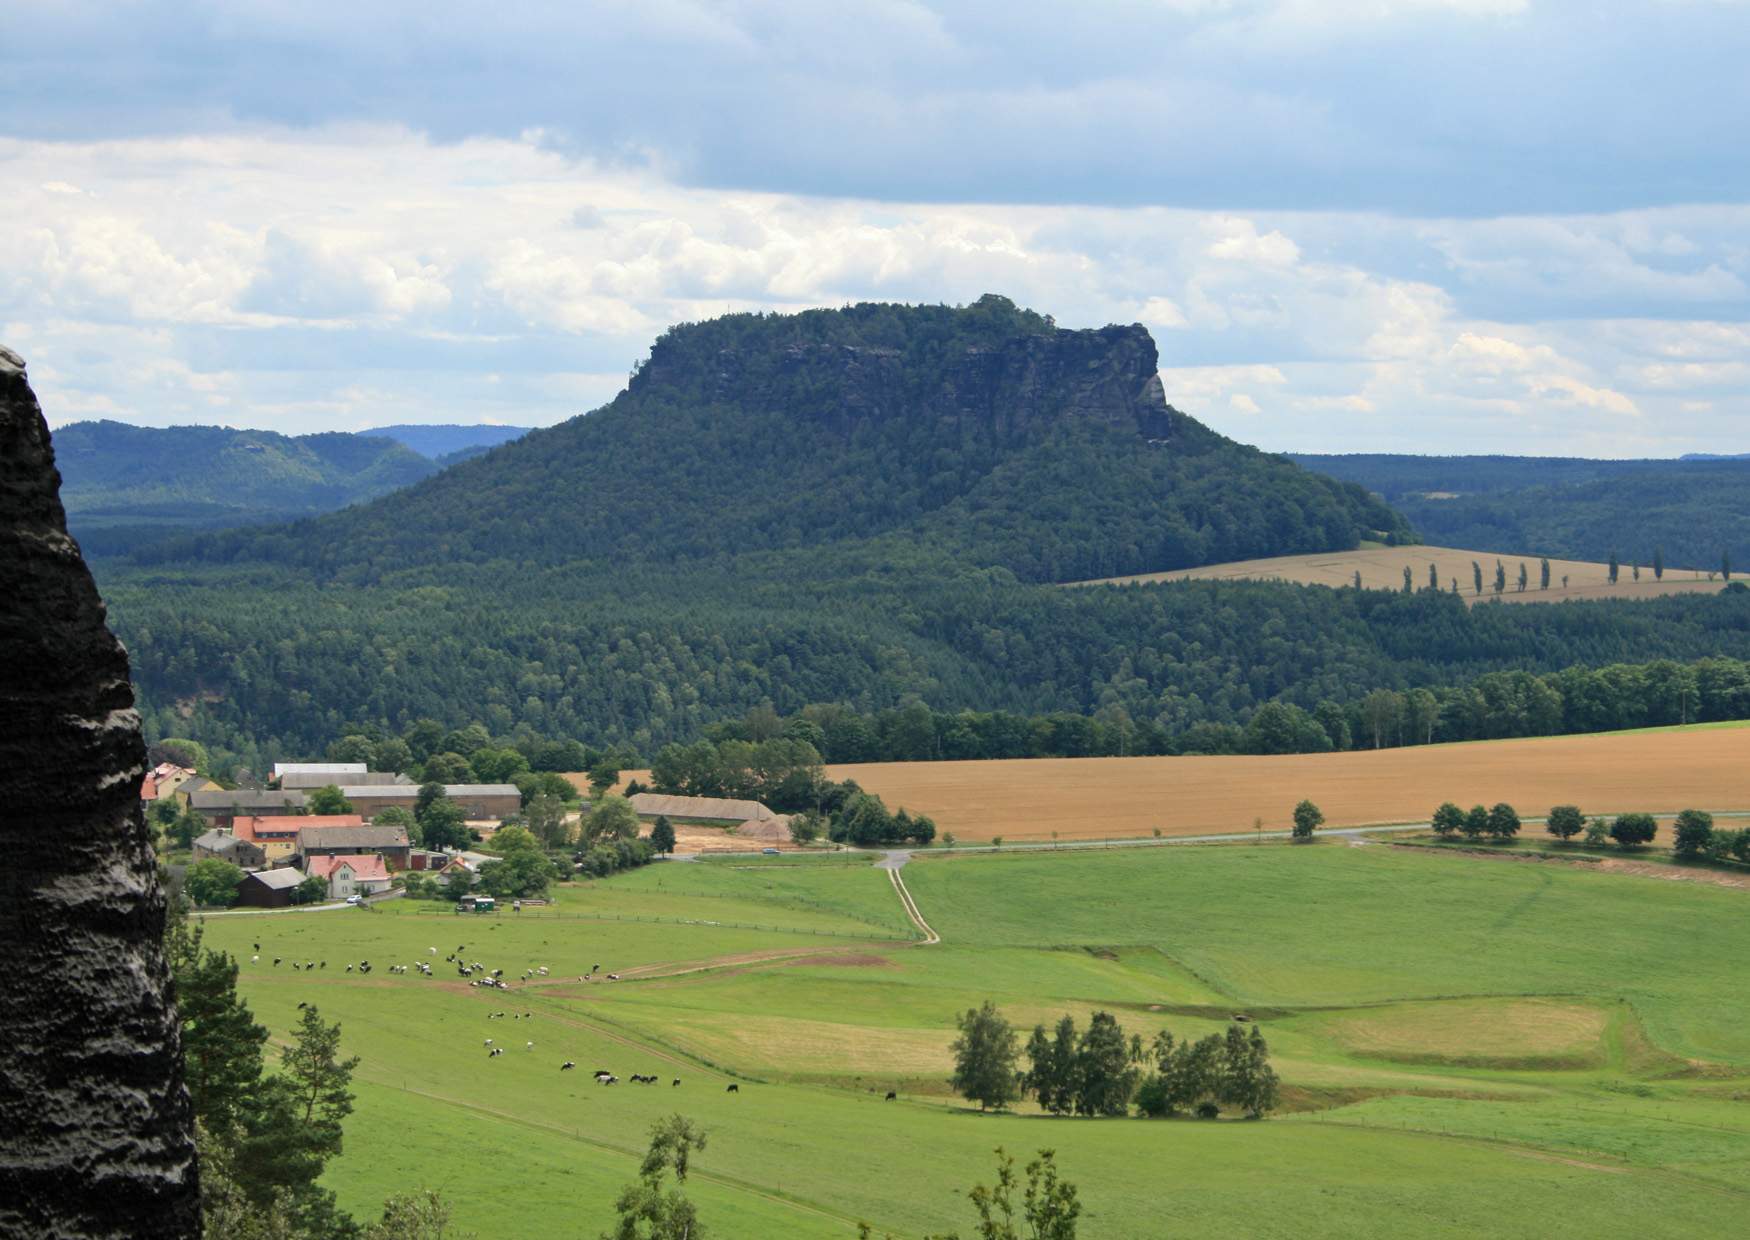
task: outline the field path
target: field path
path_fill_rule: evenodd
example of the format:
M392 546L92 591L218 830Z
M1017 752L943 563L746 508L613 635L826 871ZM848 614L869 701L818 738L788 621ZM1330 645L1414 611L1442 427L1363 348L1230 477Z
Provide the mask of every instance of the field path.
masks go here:
M920 946L934 945L942 942L941 938L922 917L900 874L900 870L910 860L911 854L905 851L888 851L876 867L885 869L909 919L926 936Z

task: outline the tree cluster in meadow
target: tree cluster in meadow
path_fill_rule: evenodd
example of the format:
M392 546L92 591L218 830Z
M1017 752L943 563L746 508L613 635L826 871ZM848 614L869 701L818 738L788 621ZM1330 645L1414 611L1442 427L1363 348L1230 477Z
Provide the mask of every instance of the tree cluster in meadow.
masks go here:
M1587 845L1598 846L1613 843L1625 851L1639 850L1656 841L1658 830L1657 818L1643 811L1588 817L1575 805L1552 806L1545 820L1547 833L1566 845L1581 837ZM1678 860L1750 863L1750 830L1716 827L1711 813L1687 808L1676 815L1673 824L1673 854ZM1488 839L1501 843L1518 835L1521 820L1512 806L1502 802L1489 809L1477 804L1467 811L1448 801L1437 808L1430 821L1434 832L1443 839L1462 837L1473 842Z
M959 1094L984 1108L1000 1108L1031 1094L1050 1115L1125 1116L1133 1104L1142 1115L1157 1117L1191 1114L1213 1119L1225 1108L1258 1119L1279 1104L1279 1078L1269 1063L1268 1048L1260 1027L1231 1023L1225 1032L1194 1040L1177 1040L1170 1031L1160 1030L1150 1042L1126 1034L1114 1014L1096 1011L1082 1030L1068 1013L1050 1030L1036 1025L1025 1045L1026 1068L1018 1067L1022 1049L1009 1023L990 1001L958 1018L959 1035L952 1047L956 1067L950 1083Z

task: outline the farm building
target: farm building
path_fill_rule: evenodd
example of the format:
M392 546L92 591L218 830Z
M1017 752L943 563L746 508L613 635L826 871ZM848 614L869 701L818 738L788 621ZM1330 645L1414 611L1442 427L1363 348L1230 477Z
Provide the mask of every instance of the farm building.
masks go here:
M281 775L278 785L283 789L308 790L333 785L347 787L412 786L412 781L407 776L392 772L374 772L362 771L333 774L317 772L292 771Z
M195 794L205 791L222 791L220 785L204 776L191 772L187 778L176 782L168 795L174 800L180 810L185 810L191 808ZM165 796L164 791L160 788L159 797Z
M305 876L321 877L328 885L328 894L331 899L342 899L353 895L368 896L388 889L391 881L382 856L375 854L358 855L332 855L310 856L305 859Z
M295 869L281 868L247 873L238 889L237 903L244 906L270 908L289 907L292 903L293 893L306 876Z
M365 762L351 763L275 763L272 770L272 778L279 782L289 775L323 777L323 783L342 783L351 782L351 776L365 774L369 768Z
M324 856L359 856L376 853L397 870L406 868L411 848L406 831L399 827L348 826L344 827L306 827L298 834L297 851L307 867L311 859Z
M141 800L148 807L160 798L170 797L185 783L196 776L196 771L168 762L159 764L147 772L142 781Z
M229 829L237 817L294 813L302 810L307 802L304 793L295 791L238 789L228 790L213 788L195 791L190 798L189 806L215 827ZM178 798L190 786L186 784L177 792Z
M445 784L445 793L461 807L465 818L472 820L499 819L521 811L521 791L513 784ZM341 792L354 809L368 819L390 807L415 809L419 789L411 785L341 785Z
M638 793L628 798L641 821L648 823L660 816L668 818L671 822L741 828L744 824L771 821L780 817L762 803L750 800L685 796L651 793Z
M192 860L197 861L212 858L223 860L246 869L261 868L267 865L267 857L264 848L252 839L212 829L196 838L192 845Z
M290 859L297 850L299 834L302 830L364 827L365 821L361 815L306 815L238 816L233 822L232 831L238 838L252 841L262 848L268 863L277 863Z

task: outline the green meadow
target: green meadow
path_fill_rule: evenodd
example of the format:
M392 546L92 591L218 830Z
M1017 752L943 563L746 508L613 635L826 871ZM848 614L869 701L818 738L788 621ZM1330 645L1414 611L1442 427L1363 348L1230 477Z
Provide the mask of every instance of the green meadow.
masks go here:
M427 1186L444 1191L461 1226L489 1237L594 1237L610 1224L615 1192L633 1176L650 1121L679 1109L710 1133L688 1187L720 1237L852 1237L859 1219L903 1237L971 1225L964 1190L989 1179L996 1145L1022 1156L1048 1146L1082 1193L1084 1237L1737 1235L1750 1211L1750 992L1740 967L1750 951L1745 892L1551 865L1507 864L1425 850L1279 844L935 857L906 866L904 881L943 943L920 946L885 872L861 863L676 862L565 889L551 908L462 917L443 905L394 900L376 909L207 918L207 940L240 956L245 997L277 1036L290 1029L298 1001L316 1002L360 1059L357 1108L327 1181L360 1218L388 1193ZM1264 1122L1101 1120L978 1114L946 1090L954 1015L988 997L1019 1027L1107 1008L1132 1032L1202 1035L1241 1012L1262 1023L1284 1082L1284 1110ZM443 957L465 944L465 957L505 971L510 993L468 987ZM434 978L386 972L420 958L433 962ZM597 964L623 980L578 980ZM616 1072L622 1084L596 1086L595 1068ZM290 969L292 959L328 962L313 973Z

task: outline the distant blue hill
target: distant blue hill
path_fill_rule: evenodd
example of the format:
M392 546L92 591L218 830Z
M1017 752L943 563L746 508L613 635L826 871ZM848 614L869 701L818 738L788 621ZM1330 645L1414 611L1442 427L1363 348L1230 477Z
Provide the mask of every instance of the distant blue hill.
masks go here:
M466 459L457 454L473 455L521 437L531 428L491 425L431 425L399 424L359 431L357 435L391 439L429 459L448 464L447 458Z

